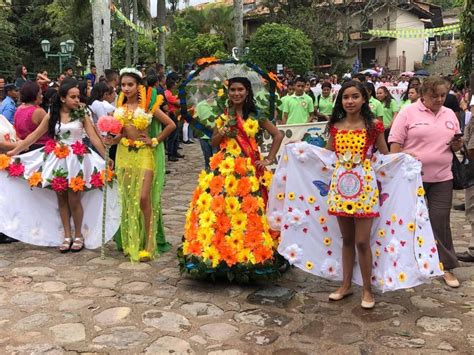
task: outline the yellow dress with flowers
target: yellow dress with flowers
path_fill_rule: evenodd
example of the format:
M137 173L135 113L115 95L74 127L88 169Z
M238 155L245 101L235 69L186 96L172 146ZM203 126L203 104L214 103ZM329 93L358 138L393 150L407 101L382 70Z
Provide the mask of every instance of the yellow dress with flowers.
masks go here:
M258 171L255 166L255 161L260 159L255 137L259 129L258 121L252 118L242 119L238 118L232 126L230 116L223 115L215 121L218 128L227 125L234 133L222 140L219 151L210 158L210 173L202 170L187 213L182 251L179 255L181 270L200 278L222 276L227 277L231 280L242 281L275 275L277 268L276 251L280 233L271 232L267 221L266 210L267 189L272 179L272 173L266 170Z
M384 128L382 122L377 122L375 126L370 129L348 130L340 130L333 126L329 129L333 140L333 148L338 158L335 165L335 169L330 182L328 198L329 214L338 216L364 218L371 218L379 216L379 190L377 184L374 170L371 165L371 157L376 138L380 134L384 132Z
M123 250L125 254L129 256L132 262L149 259L153 259L160 250L160 244L166 243L164 233L161 216L161 192L164 182L164 152L158 154L163 144L158 144L157 138L152 138L152 145L147 145L141 141L122 138L118 145L116 160L116 171L122 208L122 214L120 230L120 236L115 239ZM148 130L151 137L155 137L161 129L160 125L153 118L152 112L162 103L157 97L153 104L149 104L150 109L146 110L145 102L140 102L140 107L134 110L129 110L125 105L121 105L114 111L114 117L121 122L123 126L131 125L142 131ZM153 171L153 178L151 195L152 201L152 210L150 234L158 237L149 239L140 205L140 198L143 186L144 176L147 171Z

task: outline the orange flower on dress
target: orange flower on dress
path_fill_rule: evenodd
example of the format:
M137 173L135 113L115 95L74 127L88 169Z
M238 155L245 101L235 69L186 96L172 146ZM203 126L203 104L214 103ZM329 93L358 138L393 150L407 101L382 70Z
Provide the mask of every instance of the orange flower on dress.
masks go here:
M245 248L247 248L253 250L257 248L263 244L263 239L260 232L251 231L247 231L246 235L245 233L244 244Z
M67 157L69 155L70 151L69 147L66 145L58 145L60 146L56 146L54 150L54 153L58 159L63 159Z
M273 251L270 249L262 245L259 245L253 252L255 257L256 263L261 263L273 257Z
M112 169L108 168L107 169L107 182L111 182L113 179L114 175L114 171ZM104 168L101 172L101 177L102 181L104 181L105 171L105 169Z
M231 267L237 263L236 253L232 248L228 247L222 247L219 251L220 254L222 259L224 260L229 267Z
M192 254L197 256L201 256L202 252L202 245L197 241L193 241L189 243L188 250L188 254Z
M210 162L210 167L212 170L216 170L224 159L224 155L222 152L218 152L211 157Z
M257 212L258 208L258 200L254 197L250 195L249 195L245 197L244 196L242 203L241 202L241 207L242 211L248 214L254 214Z
M264 231L263 230L263 224L260 216L256 214L250 214L248 215L247 224L247 231L260 232Z
M196 203L203 191L198 187L194 190L192 200L192 204L195 205Z
M242 176L245 176L247 172L247 168L246 167L247 163L247 159L243 157L239 157L235 159L234 171L238 174Z
M216 231L220 232L224 234L228 232L230 230L231 226L231 222L229 218L226 214L223 213L219 215L218 214L216 223L214 225L214 229L215 227Z
M215 234L212 239L212 244L218 249L219 253L221 248L226 245L225 234L226 233L219 233L219 232Z
M226 206L225 199L222 195L217 195L219 196L214 197L211 202L211 210L217 215L224 213L225 211Z
M218 194L221 193L224 185L224 177L221 175L217 175L212 178L209 183L210 192L213 196Z
M243 177L239 179L238 184L237 191L237 195L241 197L245 197L251 193L251 185L249 180L247 177Z
M199 66L203 66L201 65L210 63L209 64L217 62L219 60L215 57L204 57L196 60L196 64Z
M85 182L81 176L77 176L77 177L71 179L69 186L74 192L76 192L83 191L85 186Z
M37 171L30 176L28 180L30 188L31 187L35 187L39 185L42 181L42 177L41 172Z
M0 154L0 170L4 170L4 169L8 168L9 165L11 161L11 157L8 156L4 154Z

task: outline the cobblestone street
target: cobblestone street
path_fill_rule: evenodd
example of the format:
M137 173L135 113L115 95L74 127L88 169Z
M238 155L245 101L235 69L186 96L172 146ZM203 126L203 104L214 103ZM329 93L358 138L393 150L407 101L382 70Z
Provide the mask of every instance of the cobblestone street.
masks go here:
M214 354L339 354L473 354L474 347L474 265L464 264L454 272L461 282L461 288L451 289L439 280L417 288L376 295L377 304L374 310L362 310L360 306L360 289L347 299L337 303L329 303L327 294L336 289L337 284L322 280L293 268L275 283L240 286L226 283L202 283L180 275L177 267L176 250L182 237L185 213L203 161L199 146L184 145L185 160L168 164L169 171L163 201L167 238L173 244L174 250L149 263L132 264L109 242L106 260L101 260L99 250L62 255L56 249L30 246L20 243L0 245L0 354ZM452 225L457 251L463 251L467 246L471 231L465 220L464 213L452 210ZM455 202L459 204L463 195L458 193Z

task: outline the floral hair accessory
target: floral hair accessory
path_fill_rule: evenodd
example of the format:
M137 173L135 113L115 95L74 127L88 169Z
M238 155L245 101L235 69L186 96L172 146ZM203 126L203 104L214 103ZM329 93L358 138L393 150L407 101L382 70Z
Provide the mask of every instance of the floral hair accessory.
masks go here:
M135 74L139 76L140 78L144 78L143 77L142 73L138 70L134 68L124 68L120 70L120 76L122 76L124 74Z

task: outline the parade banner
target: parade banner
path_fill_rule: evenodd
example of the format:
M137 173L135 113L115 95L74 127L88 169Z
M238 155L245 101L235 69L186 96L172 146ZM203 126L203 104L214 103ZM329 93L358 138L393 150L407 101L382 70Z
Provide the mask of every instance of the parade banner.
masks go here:
M168 28L166 26L158 27L152 29L146 28L144 28L134 23L128 18L112 3L111 6L111 11L116 15L117 19L121 21L133 30L138 33L146 36L150 38L152 38L161 32L161 33L165 33L169 32Z
M313 123L292 125L278 125L277 128L283 133L284 137L280 149L277 154L277 160L278 162L286 144L304 141L311 144L321 147L325 146L327 141L327 137L325 133L327 122L317 122ZM260 146L260 152L265 156L269 153L272 145L272 137L266 130L263 135L263 140ZM268 169L274 171L278 164L273 164L268 166Z
M398 103L400 103L403 95L407 89L406 87L392 86L387 86L388 91L389 91L392 96L397 102Z
M460 32L460 24L455 24L442 27L432 28L415 29L411 28L389 30L375 29L369 30L367 33L375 37L379 37L402 38L408 39L413 38L428 38L445 34L449 34L456 33Z

